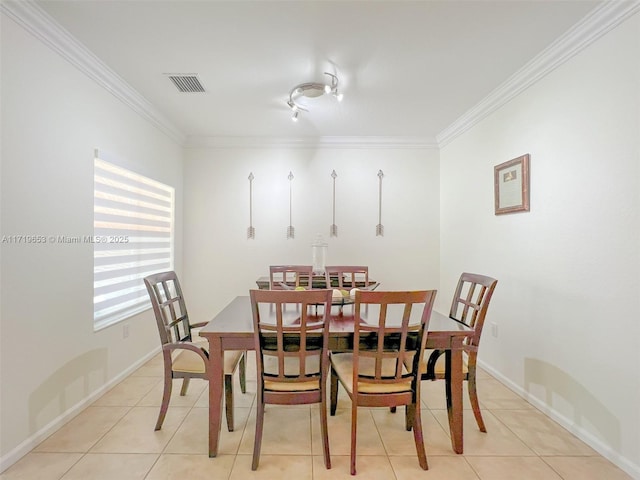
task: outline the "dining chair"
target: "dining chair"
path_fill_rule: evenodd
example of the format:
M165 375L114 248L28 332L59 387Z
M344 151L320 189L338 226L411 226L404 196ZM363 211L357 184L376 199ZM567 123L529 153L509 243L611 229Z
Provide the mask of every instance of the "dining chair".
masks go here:
M329 327L332 303L331 290L317 289L304 291L276 290L250 290L250 298L253 320L257 370L256 423L252 470L258 469L262 440L265 409L265 404L291 405L319 403L321 427L325 468L331 469L327 421L326 387L329 364L328 355Z
M312 289L313 269L312 265L270 265L269 290L281 290L308 289ZM306 280L303 284L302 280Z
M478 399L476 378L477 366L477 355L487 311L497 283L496 279L482 275L470 273L461 273L453 298L449 314L450 318L454 319L468 326L472 330L464 341L463 360L463 375L468 384L468 390L470 401L479 430L486 433L486 428L482 417ZM426 350L420 368L422 380L431 380L446 379L445 370L446 364L443 350Z
M341 290L345 289L349 290L356 287L356 283L360 284L360 288L369 286L368 266L357 266L347 265L345 266L325 266L325 279L327 288L341 289Z
M191 379L195 378L208 379L207 371L208 357L208 341L196 336L195 328L203 327L208 322L190 323L185 301L177 275L173 270L144 277L144 282L149 295L155 316L161 341L164 364L164 387L162 403L155 430L161 429L169 405L172 389L173 379L179 378L183 379L180 395L185 396ZM228 431L234 430L233 410L233 373L239 368L240 385L242 393L246 393L246 368L245 351L224 351L225 407Z
M336 414L339 381L352 401L351 420L351 456L350 471L352 475L356 474L357 416L359 406L370 407L394 407L405 404L407 415L407 430L412 429L420 468L428 470L420 412L420 384L419 363L425 348L429 321L436 293L435 289L420 291L356 291L354 310L354 336L352 353L330 353L331 377L331 416ZM406 368L405 363L406 358L413 358L413 363ZM366 306L367 315L362 314L362 306Z

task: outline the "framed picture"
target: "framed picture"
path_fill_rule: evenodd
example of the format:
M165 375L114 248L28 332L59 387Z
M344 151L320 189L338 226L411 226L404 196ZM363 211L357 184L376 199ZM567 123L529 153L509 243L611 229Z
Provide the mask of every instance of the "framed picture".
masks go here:
M494 167L494 187L495 215L505 214L518 212L529 211L530 206L529 201L529 154L526 154L501 164Z

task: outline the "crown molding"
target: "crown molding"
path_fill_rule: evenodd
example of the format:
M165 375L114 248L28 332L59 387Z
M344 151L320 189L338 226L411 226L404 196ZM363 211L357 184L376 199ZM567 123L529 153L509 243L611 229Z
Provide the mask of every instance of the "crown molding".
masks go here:
M186 136L166 118L147 100L67 31L63 28L49 15L32 0L0 1L0 12L5 14L93 80L163 132L179 144L184 144Z
M529 62L472 108L437 135L435 139L418 137L311 137L291 138L269 137L187 137L148 101L98 58L64 29L32 0L0 1L0 10L112 94L179 144L189 148L361 148L438 148L446 145L588 46L640 10L640 0L617 0L607 1L590 12L587 16Z
M538 81L636 13L640 10L640 0L614 0L606 2L595 8L578 23L509 78L475 106L469 110L436 136L439 147L443 147Z
M410 149L437 149L438 146L434 138L418 137L396 137L374 136L351 137L345 136L303 137L262 137L240 136L190 136L185 143L185 148L316 148L342 148L365 149L369 148Z

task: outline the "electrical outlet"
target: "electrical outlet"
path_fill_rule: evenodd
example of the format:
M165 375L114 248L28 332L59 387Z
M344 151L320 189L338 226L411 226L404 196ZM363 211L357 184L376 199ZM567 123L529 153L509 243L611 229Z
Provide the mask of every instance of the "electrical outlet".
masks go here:
M126 323L124 324L123 325L123 339L125 339L129 337L129 325L130 324Z
M493 323L492 321L491 326L491 330L492 336L497 338L498 336L498 327L497 323Z

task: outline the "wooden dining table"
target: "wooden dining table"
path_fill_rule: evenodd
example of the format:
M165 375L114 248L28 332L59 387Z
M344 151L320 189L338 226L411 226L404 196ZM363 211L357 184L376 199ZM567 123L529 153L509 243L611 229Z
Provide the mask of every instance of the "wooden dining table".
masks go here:
M342 283L348 288L359 287L359 288L371 286L377 284L376 280L370 279L366 282L362 279L357 279L354 284L347 280ZM311 283L313 289L319 289L326 288L326 279L325 275L318 274L314 274ZM269 289L270 283L270 276L262 276L257 278L256 284L259 289ZM309 280L308 276L301 275L300 280L300 286L305 286L306 288L309 284ZM331 276L331 288L338 288L338 278ZM295 282L291 281L287 281L286 283L293 287L295 286Z
M200 336L205 337L209 343L208 377L209 385L209 457L217 457L222 419L222 407L224 384L224 350L255 350L252 315L249 296L237 296L204 327L199 332ZM448 418L452 447L456 453L463 454L463 404L462 400L463 372L462 352L464 338L469 334L469 329L466 325L433 310L430 320L427 339L427 348L444 350L446 362L446 391ZM349 351L353 340L354 323L353 309L346 305L331 314L329 349L333 351Z

